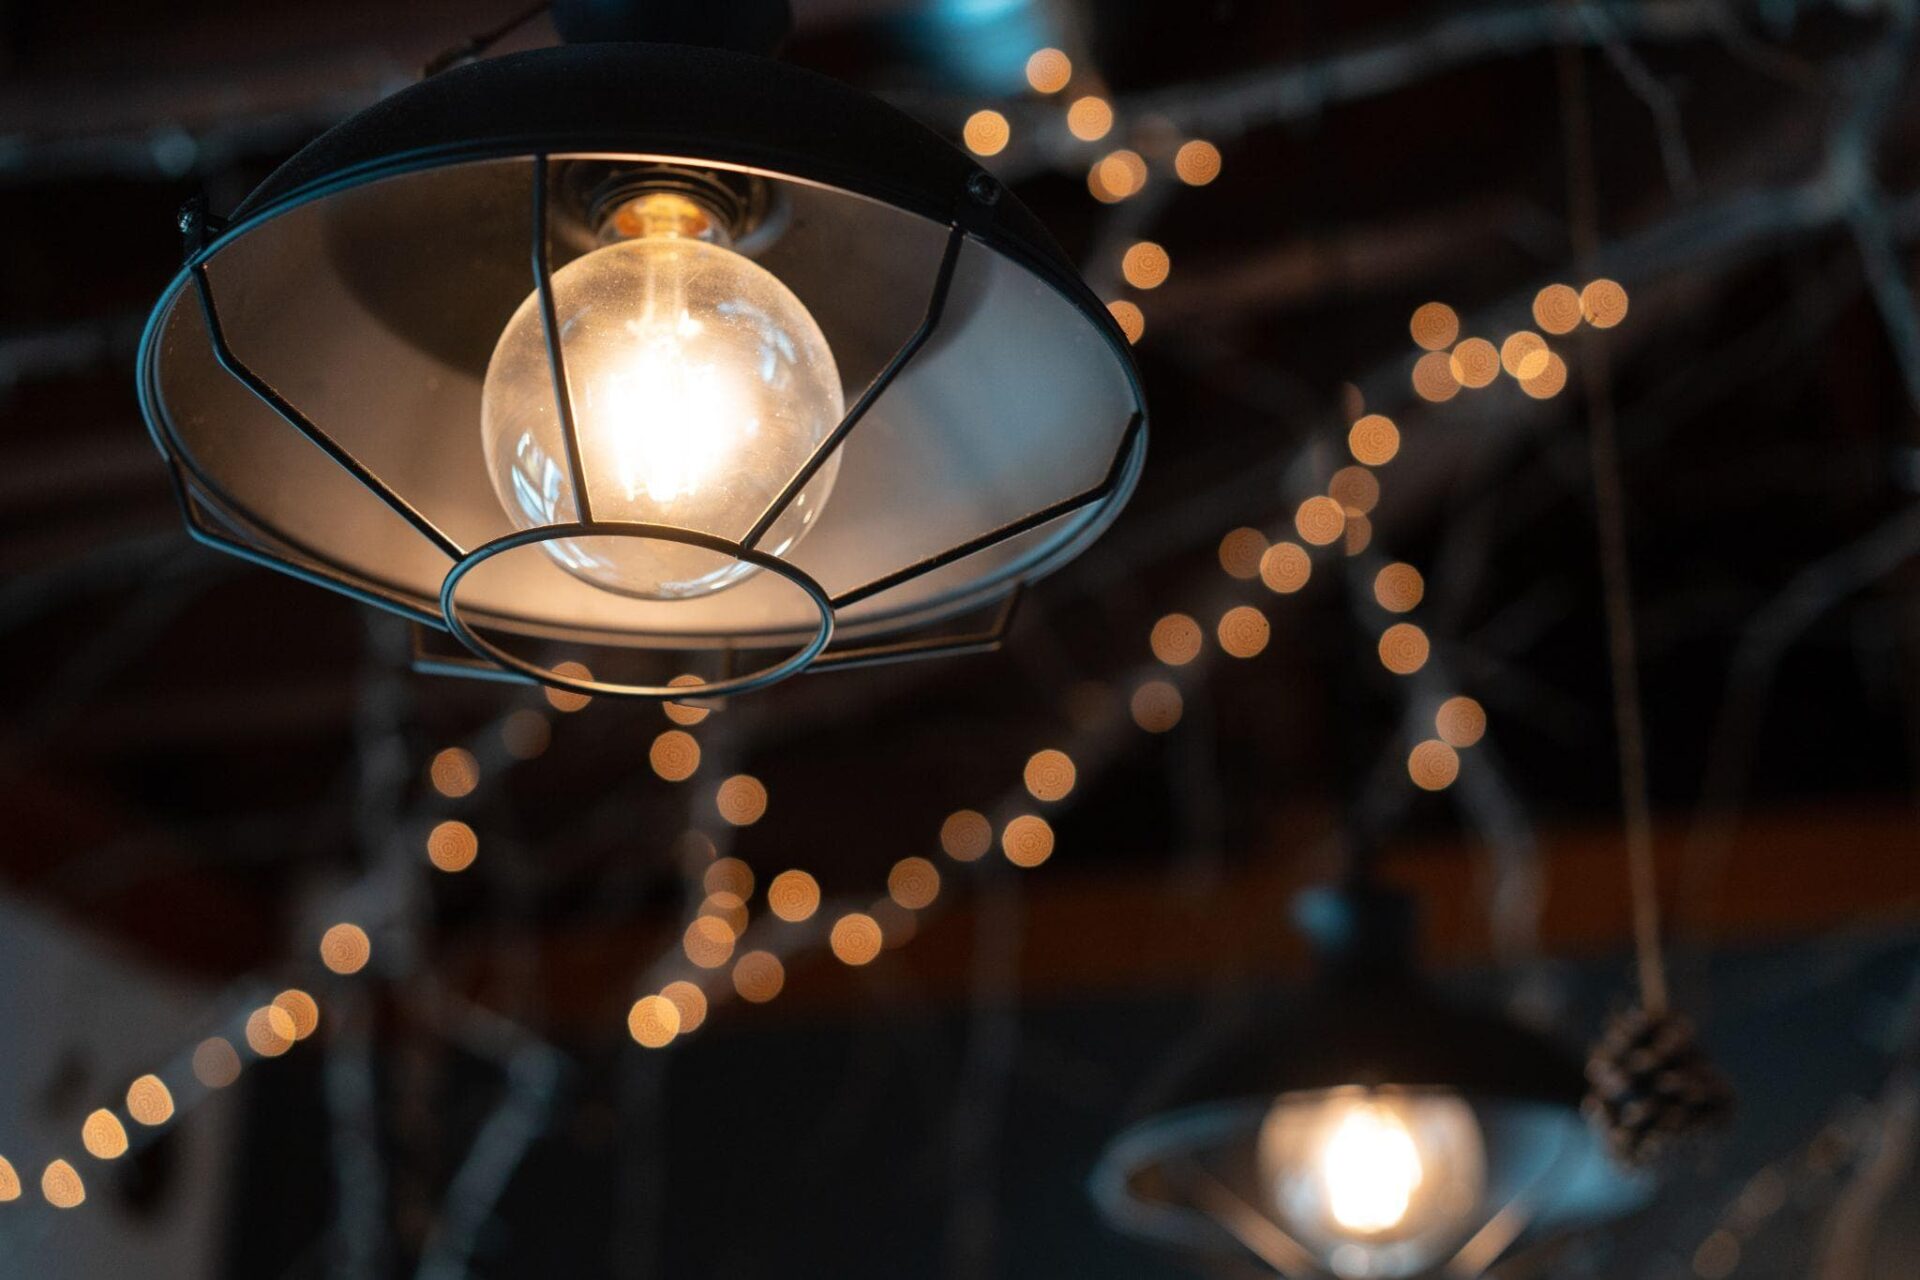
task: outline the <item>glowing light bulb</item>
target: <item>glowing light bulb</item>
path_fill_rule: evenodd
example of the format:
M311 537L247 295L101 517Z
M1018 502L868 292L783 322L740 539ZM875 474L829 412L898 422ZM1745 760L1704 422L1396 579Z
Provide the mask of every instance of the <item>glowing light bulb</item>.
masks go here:
M600 247L552 273L551 286L586 490L595 521L664 524L736 540L743 537L844 415L844 397L832 351L809 311L777 277L725 245L716 222L685 196L642 196L615 215L613 229L636 236ZM580 517L554 392L538 293L524 300L502 333L484 377L481 418L486 461L497 498L519 529L572 522ZM599 587L648 599L682 599L725 589L757 570L709 549L640 538L582 537L540 544L569 573ZM789 551L815 522L835 485L838 454L821 466L757 545L775 556Z
M1485 1144L1474 1109L1449 1090L1348 1087L1283 1095L1269 1108L1258 1139L1257 1162L1276 1223L1318 1255L1327 1269L1337 1276L1390 1280L1424 1273L1459 1247L1478 1224L1485 1196Z

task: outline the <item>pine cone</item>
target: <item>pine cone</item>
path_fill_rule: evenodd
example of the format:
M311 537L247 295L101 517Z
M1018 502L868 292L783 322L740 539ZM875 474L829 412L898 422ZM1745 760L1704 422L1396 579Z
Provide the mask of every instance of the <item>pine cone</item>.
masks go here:
M1589 1087L1584 1110L1603 1132L1616 1159L1631 1167L1643 1167L1660 1158L1675 1141L1724 1124L1732 1110L1733 1094L1726 1080L1698 1046L1690 1021L1676 1013L1651 1014L1636 1006L1615 1017L1590 1055L1586 1071Z

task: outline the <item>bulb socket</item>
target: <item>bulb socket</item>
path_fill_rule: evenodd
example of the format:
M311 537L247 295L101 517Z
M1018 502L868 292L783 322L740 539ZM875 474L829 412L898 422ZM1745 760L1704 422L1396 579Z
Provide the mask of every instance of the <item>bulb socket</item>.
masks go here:
M753 176L667 164L607 167L583 184L582 203L587 221L601 244L648 236L678 236L745 250L746 242L759 243L778 230L768 183Z

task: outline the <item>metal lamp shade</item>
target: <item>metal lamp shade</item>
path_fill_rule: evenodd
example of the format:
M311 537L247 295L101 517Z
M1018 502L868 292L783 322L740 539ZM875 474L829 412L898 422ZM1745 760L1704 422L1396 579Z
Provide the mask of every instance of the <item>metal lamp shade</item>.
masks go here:
M1123 335L1028 212L960 152L878 100L799 69L739 54L666 45L591 45L535 51L447 72L390 98L316 141L246 199L222 233L197 246L155 310L141 349L141 396L152 432L174 468L190 523L203 538L445 629L498 668L588 691L664 696L662 673L709 652L709 693L752 687L832 656L883 656L907 647L883 642L994 603L1075 554L1118 513L1145 456L1144 406ZM604 162L662 162L755 176L768 184L771 233L741 247L792 290L820 325L839 369L849 414L827 443L840 462L832 497L805 538L782 556L753 545L754 528L685 530L599 524L574 535L660 539L750 559L763 570L722 593L671 602L628 597L575 580L538 547L567 529L518 532L493 492L482 453L479 387L495 342L518 306L567 262L594 247L587 228L556 211L571 173ZM737 665L745 652L771 655L750 671ZM553 671L578 660L599 678Z
M1263 1123L1277 1101L1313 1102L1343 1091L1374 1090L1385 1096L1440 1095L1457 1098L1470 1109L1484 1153L1478 1202L1428 1263L1393 1275L1477 1276L1519 1239L1603 1220L1638 1206L1651 1192L1647 1181L1616 1170L1578 1111L1583 1085L1579 1063L1546 1039L1505 1020L1447 1005L1416 984L1358 988L1340 984L1319 989L1295 1015L1231 1038L1179 1073L1107 1147L1091 1179L1090 1193L1109 1224L1125 1233L1195 1254L1255 1256L1289 1280L1371 1275L1360 1261L1347 1262L1289 1221L1260 1167L1258 1151Z

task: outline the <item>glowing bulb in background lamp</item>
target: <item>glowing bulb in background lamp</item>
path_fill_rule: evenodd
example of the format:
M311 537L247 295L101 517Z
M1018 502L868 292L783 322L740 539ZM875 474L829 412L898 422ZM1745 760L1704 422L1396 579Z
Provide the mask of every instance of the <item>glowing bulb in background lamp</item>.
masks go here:
M644 195L614 216L613 231L631 236L600 247L552 273L551 285L587 491L595 521L663 524L739 540L843 417L844 398L833 354L812 315L777 277L732 249L702 208L680 195ZM481 418L486 461L496 495L517 528L527 529L579 519L549 364L538 293L523 301L502 333L485 374ZM542 543L562 568L594 586L647 599L678 599L719 591L756 572L754 567L702 548L639 538L582 537ZM788 552L817 519L833 488L840 461L837 453L822 465L757 545L772 555Z
M1450 1091L1351 1088L1284 1095L1272 1105L1261 1128L1257 1162L1275 1220L1340 1276L1393 1279L1423 1272L1459 1248L1475 1225L1485 1190L1485 1151L1480 1126L1471 1107Z

